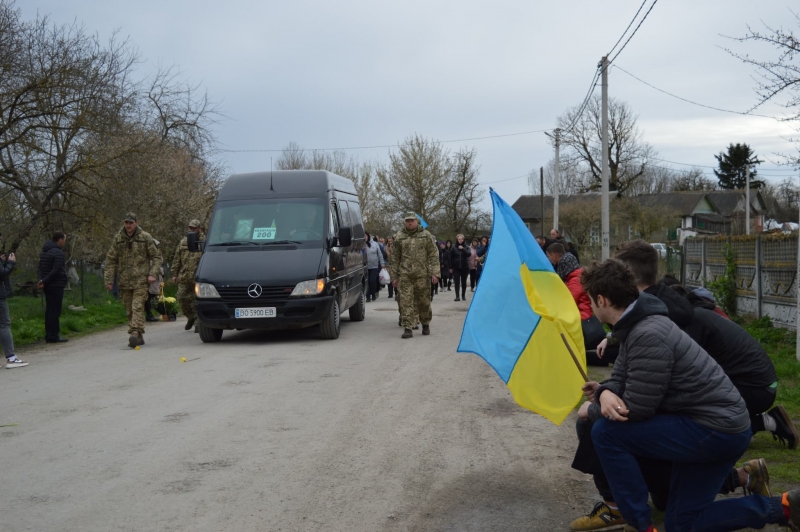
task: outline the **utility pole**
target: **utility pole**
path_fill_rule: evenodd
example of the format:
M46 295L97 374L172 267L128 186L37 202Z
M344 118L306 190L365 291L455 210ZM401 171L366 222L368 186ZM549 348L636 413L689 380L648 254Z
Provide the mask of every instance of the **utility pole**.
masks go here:
M553 228L557 230L559 229L559 192L560 170L560 128L554 129L552 136L549 132L545 132L546 135L554 140L555 148L554 182L552 187L553 199Z
M555 135L555 156L554 179L553 193L554 197L553 227L560 232L559 225L559 210L560 162L560 128L556 128L554 131Z
M751 230L750 229L750 180L751 168L749 163L746 167L746 192L745 190L746 200L745 212L746 214L745 219L746 231L746 235L750 235Z
M540 167L540 194L541 216L541 236L545 236L544 220L545 216L544 203L545 205L544 198L544 180L543 167Z
M601 60L601 84L602 94L601 147L601 167L602 171L601 176L601 243L602 247L601 258L605 262L610 256L609 204L609 169L608 152L609 148L608 127L608 70L609 64L606 55Z

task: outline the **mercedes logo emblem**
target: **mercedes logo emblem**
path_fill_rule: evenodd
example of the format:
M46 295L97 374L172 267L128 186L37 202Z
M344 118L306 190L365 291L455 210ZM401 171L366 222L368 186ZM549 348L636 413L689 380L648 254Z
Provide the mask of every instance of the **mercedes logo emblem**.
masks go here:
M256 298L260 297L262 293L262 286L256 283L253 283L248 287L247 291L248 295L252 298Z

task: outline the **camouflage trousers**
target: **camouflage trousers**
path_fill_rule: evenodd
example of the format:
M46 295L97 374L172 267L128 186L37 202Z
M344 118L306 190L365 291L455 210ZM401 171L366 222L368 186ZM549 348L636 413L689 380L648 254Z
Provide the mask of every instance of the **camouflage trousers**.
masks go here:
M178 286L178 290L176 295L176 299L179 304L183 314L188 319L196 319L195 299L196 299L194 288L195 287L194 283L191 284L181 283Z
M416 325L417 319L424 325L429 325L432 318L431 301L431 280L427 277L415 279L401 278L398 284L398 301L401 317L402 326L407 329L411 329Z
M122 297L122 301L126 309L129 325L128 334L141 333L143 334L145 330L145 311L144 313L145 301L149 298L148 285L143 285L142 287L134 289L119 289Z

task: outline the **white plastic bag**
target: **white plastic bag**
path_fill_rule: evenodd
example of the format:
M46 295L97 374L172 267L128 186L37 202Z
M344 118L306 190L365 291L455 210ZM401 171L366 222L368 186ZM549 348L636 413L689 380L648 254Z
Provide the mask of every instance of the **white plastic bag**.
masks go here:
M391 281L390 276L388 272L384 267L380 272L379 275L379 281L381 285L386 285L390 283Z

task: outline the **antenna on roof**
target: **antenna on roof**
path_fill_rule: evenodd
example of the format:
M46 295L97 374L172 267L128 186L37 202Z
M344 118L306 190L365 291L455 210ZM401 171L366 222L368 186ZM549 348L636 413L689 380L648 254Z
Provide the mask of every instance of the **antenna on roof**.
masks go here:
M272 171L273 164L273 160L271 156L270 161L271 161L270 172L270 190L273 191L274 191L273 184L273 169Z

